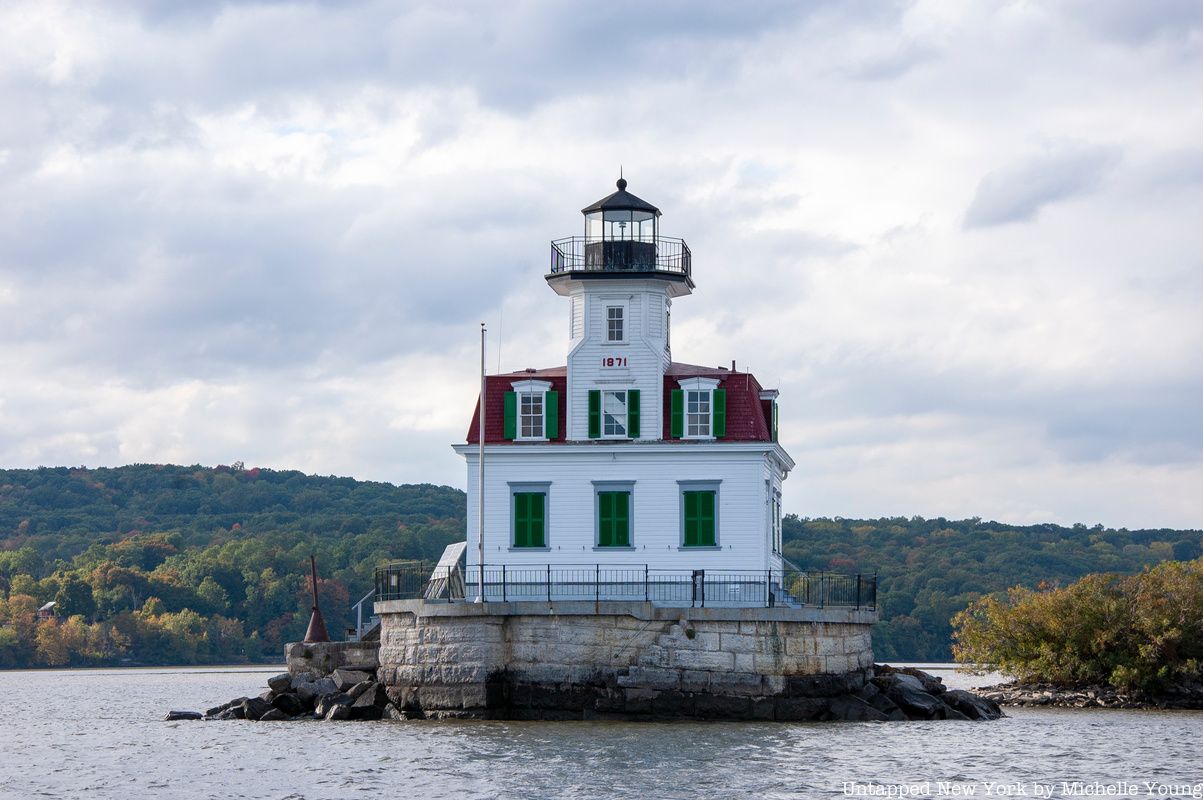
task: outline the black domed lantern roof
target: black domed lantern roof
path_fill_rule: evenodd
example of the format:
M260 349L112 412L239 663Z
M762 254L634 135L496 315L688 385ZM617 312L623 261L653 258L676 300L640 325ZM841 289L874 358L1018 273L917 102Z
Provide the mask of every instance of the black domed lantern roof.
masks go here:
M582 213L588 215L595 212L616 211L638 211L648 213L658 217L661 213L657 207L626 191L627 181L620 177L616 183L617 191L583 209Z

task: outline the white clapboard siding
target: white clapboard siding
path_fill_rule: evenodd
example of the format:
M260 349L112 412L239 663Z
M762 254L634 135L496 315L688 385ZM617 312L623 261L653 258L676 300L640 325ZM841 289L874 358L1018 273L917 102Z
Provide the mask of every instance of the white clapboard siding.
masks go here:
M708 569L716 571L759 571L780 566L771 554L768 491L781 483L780 450L774 443L636 444L618 445L489 445L485 453L485 563L490 564L584 564L647 565L653 569ZM681 549L680 481L718 481L718 550ZM633 481L631 534L633 550L595 549L595 481ZM548 483L547 550L511 549L511 483ZM469 563L477 563L477 448L460 444L455 448L467 459L468 477L467 534Z
M640 440L658 440L662 435L663 375L667 365L663 323L651 325L648 318L650 313L662 317L665 309L666 289L662 282L643 280L609 280L584 283L572 297L572 302L584 301L584 336L572 340L572 350L568 358L568 380L566 404L567 437L572 440L586 440L588 436L588 394L590 390L619 389L640 389ZM622 305L626 310L627 341L620 343L607 342L606 308L612 305ZM626 359L625 367L605 367L602 361L609 357Z

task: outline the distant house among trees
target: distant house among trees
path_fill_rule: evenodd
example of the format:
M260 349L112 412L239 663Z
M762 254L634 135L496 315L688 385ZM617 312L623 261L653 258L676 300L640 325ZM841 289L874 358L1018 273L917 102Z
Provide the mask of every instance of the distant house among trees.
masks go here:
M37 610L36 615L37 619L41 620L46 619L53 619L56 615L55 608L57 604L53 601L46 603Z

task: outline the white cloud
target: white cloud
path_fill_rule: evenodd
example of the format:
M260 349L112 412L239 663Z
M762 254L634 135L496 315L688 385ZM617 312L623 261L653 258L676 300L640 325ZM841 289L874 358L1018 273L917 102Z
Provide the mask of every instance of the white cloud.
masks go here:
M584 8L536 2L459 9L429 3L146 3L103 6L15 2L0 10L0 463L11 466L132 461L243 462L376 479L462 483L462 467L446 445L463 439L473 404L477 322L488 320L503 370L564 362L564 303L542 285L549 239L579 231L578 208L606 193L621 162L634 191L664 209L663 232L690 240L699 291L674 307L674 354L679 360L747 365L783 391L783 433L800 466L789 486L786 509L806 514L914 514L1139 525L1203 525L1198 479L1203 471L1203 321L1201 130L1203 23L1193 3L1083 5L770 3L749 9L721 3L614 4Z

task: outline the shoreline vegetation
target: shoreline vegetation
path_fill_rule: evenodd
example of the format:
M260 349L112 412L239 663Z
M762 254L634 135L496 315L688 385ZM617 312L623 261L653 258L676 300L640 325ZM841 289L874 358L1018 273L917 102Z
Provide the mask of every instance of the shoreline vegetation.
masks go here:
M954 617L954 656L972 672L995 670L1014 677L1014 681L978 690L1000 705L1078 707L1203 709L1203 558L1188 562L1165 562L1136 575L1091 574L1065 587L1012 588L1003 596L982 597Z
M437 560L446 544L463 539L467 498L461 490L446 486L393 484L248 467L238 462L215 467L141 464L112 468L56 467L0 470L0 668L258 663L274 659L286 642L301 639L309 616L308 556L317 554L323 613L335 637L352 623L351 605L372 588L374 567L389 560ZM784 555L804 570L880 574L879 622L872 631L876 658L885 662L946 662L952 660L952 616L980 598L1015 586L1064 585L1093 572L1137 573L1159 563L1203 557L1201 530L1134 530L1048 524L1015 526L973 518L806 518L787 514L783 521ZM39 617L38 610L53 601L53 612Z

